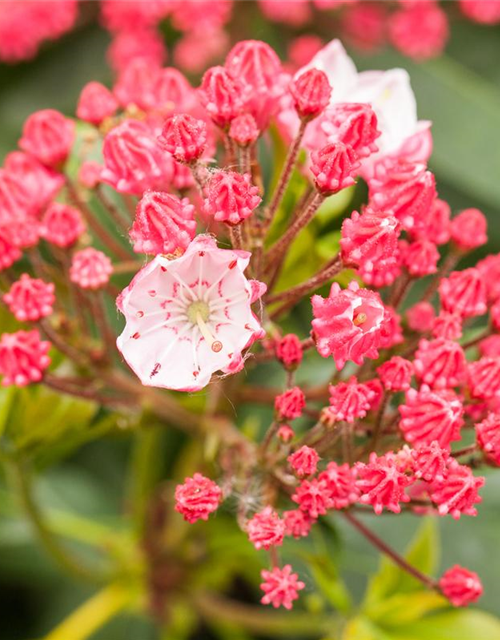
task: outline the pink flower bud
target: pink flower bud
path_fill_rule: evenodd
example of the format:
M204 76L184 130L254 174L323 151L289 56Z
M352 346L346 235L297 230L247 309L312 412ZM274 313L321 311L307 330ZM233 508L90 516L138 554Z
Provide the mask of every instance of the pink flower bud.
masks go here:
M19 280L13 283L8 293L3 296L3 300L7 305L18 321L22 322L29 321L34 322L51 314L53 310L53 305L55 301L54 290L55 288L53 283L46 283L40 279L33 279L27 274L23 274Z
M458 565L454 565L444 573L439 582L439 586L444 596L456 607L466 606L478 600L484 591L478 575L475 573ZM488 4L490 3L476 2L480 5ZM460 1L464 5L464 0Z
M493 461L498 466L500 466L500 415L495 413L489 413L486 419L475 425L476 436L478 444L485 453L489 459Z
M290 425L286 424L279 426L279 428L277 434L277 436L282 442L287 443L291 441L295 435L293 430Z
M300 509L306 513L311 519L317 519L318 516L326 514L327 510L333 507L333 501L330 492L329 486L326 480L312 479L314 480L303 480L296 489L295 493L292 497L292 500L299 505Z
M451 220L451 238L458 248L464 251L469 251L483 245L487 242L487 222L483 213L477 209L472 208L463 211Z
M324 482L328 491L330 508L337 509L342 509L354 503L359 498L359 492L355 484L356 474L355 469L351 468L347 463L339 465L335 462L329 462L326 469L319 476L319 481Z
M85 121L96 125L100 124L103 120L113 115L116 111L118 107L118 103L115 97L107 87L98 82L90 82L84 86L80 95L76 113L77 117Z
M410 387L411 380L413 373L413 366L411 362L399 356L395 356L377 368L377 372L385 389L392 392L407 391Z
M162 133L158 139L161 146L167 151L179 162L186 163L190 163L200 158L206 148L207 136L207 129L206 125L202 120L198 120L187 114L179 114L167 119L163 126Z
M242 84L237 78L232 76L223 66L216 66L211 68L204 74L199 91L200 100L213 121L213 122L224 129L242 110L244 89Z
M315 177L315 184L318 191L325 195L330 195L355 184L354 176L360 164L357 155L351 147L342 143L334 143L327 145L319 150L311 153L311 171Z
M476 267L482 275L486 286L489 300L494 301L500 298L500 254L493 255L490 255L477 263Z
M417 479L422 479L426 481L435 481L442 482L448 474L448 463L450 456L449 450L441 448L437 441L433 441L429 444L421 445L416 448L411 450L411 454L414 474Z
M386 37L387 13L388 8L382 3L374 3L370 2L366 3L347 4L343 9L341 17L341 32L346 40L357 49L366 52L372 52L377 50L385 43Z
M299 387L294 387L277 396L275 400L275 409L279 420L287 419L290 420L298 418L302 415L302 411L305 406L305 396Z
M350 423L354 423L356 419L365 417L367 412L371 409L371 403L375 395L373 391L363 383L358 383L356 377L352 376L348 382L341 382L336 385L329 385L330 400L330 405L338 421L346 421Z
M200 519L206 521L211 513L215 512L218 508L222 497L222 492L216 483L199 473L195 473L193 477L186 477L184 484L177 485L175 492L175 499L176 503L175 508L177 512L182 514L185 520L191 524Z
M439 293L442 306L447 311L459 314L465 318L483 315L487 310L487 297L486 286L482 275L477 268L471 268L460 271L453 271L448 278L443 278L440 283L439 288Z
M285 524L285 535L292 536L297 539L303 537L307 537L311 529L311 527L314 521L303 511L299 509L295 509L283 512L283 517Z
M233 119L230 126L229 133L230 138L234 140L240 147L246 147L254 143L258 139L260 132L252 115L248 114L243 114Z
M204 210L208 215L213 216L216 221L235 225L248 218L260 203L259 189L251 184L251 176L247 174L241 174L234 172L221 170L214 173L205 189L207 196L204 203Z
M492 25L500 22L500 4L495 1L486 2L483 0L459 0L459 6L463 14L473 21L483 24L488 24Z
M276 352L276 356L283 364L287 368L292 370L299 366L302 361L303 355L303 351L300 339L294 334L287 334L277 341L275 348Z
M81 164L78 175L78 180L80 184L88 189L93 189L99 184L102 170L103 167L98 163L94 161L86 161Z
M393 13L389 21L389 36L394 47L414 60L421 61L437 56L443 51L449 36L449 28L447 15L435 2L414 2Z
M478 494L478 490L483 486L485 481L484 477L475 477L470 467L460 464L454 459L448 459L448 471L443 480L435 480L431 482L430 493L430 498L438 507L438 513L442 516L449 514L455 519L459 519L463 515L468 515L473 516L477 515L477 511L474 505L481 502L482 498Z
M22 257L22 253L12 242L12 240L5 228L0 227L0 271L7 269L13 265L18 260Z
M167 57L167 52L163 36L156 29L145 27L138 28L135 26L131 29L121 30L113 35L112 41L106 53L107 59L112 69L118 73L122 72L135 62L139 61L146 66L159 68L165 61ZM130 2L114 3L120 5L130 5ZM141 2L140 4L149 4Z
M332 89L325 73L318 69L312 68L295 76L290 85L290 91L294 101L294 105L300 117L308 120L317 117L329 105Z
M263 549L268 550L272 547L282 545L285 532L285 523L271 507L267 506L260 512L255 514L247 523L247 531L250 542L252 542L257 550Z
M299 478L316 474L317 469L317 464L320 458L317 452L312 448L305 445L290 455L289 455L287 459L291 467Z
M378 124L376 115L371 105L360 103L339 103L329 109L321 126L331 142L341 142L352 147L359 158L364 158L376 152L378 148L375 142L381 133L378 129Z
M397 220L392 216L380 211L374 211L367 209L362 215L355 211L347 218L342 223L340 246L342 251L342 259L346 265L358 267L367 263L373 264L391 257L398 252L398 237L399 233Z
M291 565L285 565L282 569L278 567L274 567L271 571L265 570L261 570L261 576L264 581L260 586L265 595L261 599L261 604L271 604L275 608L282 606L289 610L292 609L293 603L298 597L298 592L305 587L305 583L299 580L297 573L292 573L292 569Z
M378 458L377 453L371 452L368 464L358 462L355 467L358 476L356 486L361 494L358 500L365 504L371 504L376 514L380 515L385 508L395 513L400 513L401 509L400 502L409 502L410 497L404 493L405 489L411 482L410 478L399 469L395 456L390 452Z
M443 311L432 321L432 334L434 338L442 338L446 340L457 340L461 338L462 334L462 318L457 314Z
M70 271L70 280L84 289L98 290L108 283L113 270L111 260L103 253L91 247L76 252L73 256Z
M401 244L403 262L407 270L410 275L417 278L436 273L437 269L437 264L440 258L440 255L435 244L426 240L418 240L413 242Z
M466 358L462 347L456 342L440 338L432 341L422 339L416 352L413 365L417 379L435 389L441 389L465 385L467 374Z
M164 254L173 254L178 249L185 250L195 235L196 229L196 222L194 218L194 207L187 198L180 199L176 196L161 192L147 191L137 205L136 217L131 230L130 235L134 243L134 251L151 255Z
M407 321L410 328L414 331L421 333L425 333L431 330L435 317L435 311L431 303L424 301L416 304L406 312Z
M469 363L468 367L469 371L469 379L468 386L473 397L485 400L489 400L500 396L500 357L483 357L475 362Z
M18 331L14 333L4 333L0 338L0 373L3 377L2 386L15 385L21 387L25 386L32 382L38 382L42 379L43 373L50 364L51 360L47 354L51 346L49 342L41 340L38 330Z
M22 137L19 142L20 148L35 157L44 165L56 167L65 162L71 150L74 141L75 131L75 125L73 121L63 116L60 112L50 109L46 109L31 114L24 124Z
M75 243L85 230L85 226L80 213L78 209L62 203L53 202L47 209L42 219L40 229L40 233L43 238L49 242L63 248L67 248Z

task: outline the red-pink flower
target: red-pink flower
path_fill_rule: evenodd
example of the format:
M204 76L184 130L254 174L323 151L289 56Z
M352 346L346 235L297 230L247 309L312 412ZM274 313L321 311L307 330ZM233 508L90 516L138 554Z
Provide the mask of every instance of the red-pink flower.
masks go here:
M248 114L244 114L236 117L232 120L229 131L229 135L239 146L244 147L251 145L257 140L260 134L257 124L252 115Z
M415 446L423 444L430 444L436 440L442 448L449 448L451 442L460 439L460 429L463 423L463 407L461 401L452 390L432 391L424 386L419 392L411 388L406 395L406 403L398 407L401 415L400 427L406 440Z
M193 477L186 477L184 484L177 485L175 492L175 499L176 503L175 508L177 512L181 513L186 521L193 523L200 519L206 521L211 513L215 512L219 506L222 496L222 492L216 483L199 473L195 473Z
M292 370L299 366L303 358L303 351L300 339L294 334L288 334L277 340L275 347L276 356L279 361L288 369Z
M406 316L409 327L414 331L421 333L426 333L432 329L435 317L435 311L431 303L423 301L416 304L406 312Z
M283 606L289 610L292 608L294 600L298 599L298 591L303 589L305 585L301 580L299 582L297 573L292 573L292 569L291 565L285 565L282 569L275 567L270 571L262 570L261 575L264 582L260 585L265 594L261 599L261 604L271 604L276 608Z
M408 360L399 356L394 356L377 368L377 372L385 389L392 392L406 391L410 388L411 380L413 373L413 364Z
M309 533L314 520L311 519L308 514L300 509L293 509L295 510L283 511L283 519L285 523L285 535L292 536L297 539L302 537L306 537Z
M50 342L41 340L37 329L29 331L18 331L14 333L3 333L0 338L0 373L3 377L2 382L3 386L15 385L21 387L25 386L32 382L37 382L41 380L44 372L50 364L51 360L48 354L50 347Z
M483 357L475 362L469 363L468 367L469 371L469 378L468 385L471 393L474 398L489 400L500 396L500 357Z
M376 140L380 137L381 133L378 129L377 117L371 105L364 103L347 102L332 105L328 110L321 124L321 128L327 136L329 142L341 142L351 147L359 158L365 158L378 150Z
M463 251L469 251L481 246L487 242L487 223L486 218L480 210L471 208L463 211L457 216L452 219L450 227L452 241Z
M78 209L62 203L57 202L53 202L47 209L41 221L40 230L40 235L49 242L63 248L67 248L75 243L85 230L85 226L81 215Z
M23 256L22 255L21 251L13 244L11 239L6 231L5 227L0 227L0 271L8 268Z
M261 201L258 187L252 185L250 174L240 174L236 172L220 170L213 174L206 188L207 196L204 203L204 209L207 214L213 216L216 221L235 225L250 216Z
M103 253L91 247L87 248L77 252L73 255L70 269L70 277L71 281L85 289L97 290L103 287L108 283L113 270L111 260Z
M324 482L328 492L328 498L329 508L338 509L342 509L354 503L359 498L359 492L356 486L356 470L352 468L346 463L339 465L333 461L327 464L326 470L320 473L318 478L320 482Z
M437 272L437 265L440 255L435 244L428 240L417 240L410 243L405 243L401 245L403 262L409 274L414 277L423 277Z
M185 250L195 236L196 228L196 222L194 218L194 207L187 198L182 198L163 192L147 191L137 205L136 216L130 234L134 244L134 251L151 255L175 253L177 249Z
M42 164L53 167L59 166L67 159L74 141L75 131L75 125L73 121L63 116L60 112L50 109L46 109L31 114L24 124L22 137L19 142L20 148L38 159Z
M85 85L80 94L79 100L76 112L78 118L96 125L100 124L103 120L113 115L118 107L118 102L109 89L100 83L94 81Z
M352 376L348 382L341 382L335 385L329 385L330 402L330 406L338 421L346 421L352 424L356 419L365 417L367 412L371 409L371 404L375 394L367 385L358 382L355 376Z
M311 171L315 178L315 184L317 189L324 195L330 195L355 184L354 176L360 165L357 155L351 147L340 142L329 144L316 151L311 154Z
M341 369L348 360L352 360L357 364L362 364L365 357L374 359L378 357L378 349L381 345L382 337L385 325L389 319L385 308L378 293L365 289L361 289L356 282L351 282L347 289L342 290L337 282L332 284L329 297L325 299L318 295L312 296L312 303L314 319L312 325L318 351L323 357L333 356L337 367Z
M207 70L204 75L199 90L200 100L214 123L223 128L225 128L236 116L240 114L243 108L244 94L245 90L243 85L237 76L232 76L227 69L221 66L216 66Z
M31 278L27 273L21 275L19 280L13 283L9 291L3 296L3 300L7 305L18 321L22 322L29 321L34 322L52 313L55 300L54 292L55 288L53 283L47 283L40 279Z
M441 311L439 315L433 320L432 327L432 334L434 338L442 338L446 340L457 340L461 338L462 334L462 318L457 314L444 311Z
M450 455L449 450L441 447L437 441L433 441L429 444L425 444L421 445L416 448L411 450L412 466L413 473L417 479L422 479L429 482L432 481L442 482L448 473L448 463Z
M496 465L500 466L500 415L495 413L489 413L487 417L481 422L475 425L476 436L478 444L485 453L489 459L493 460Z
M464 351L458 343L451 340L439 338L431 341L422 339L416 352L413 365L417 379L435 389L441 389L463 385L467 377L467 365Z
M140 195L147 189L165 189L170 183L173 172L173 158L162 150L147 125L137 120L126 120L107 134L103 144L103 153L105 165L100 178L120 192Z
M294 77L290 85L290 92L293 98L295 108L300 117L308 120L317 117L329 104L332 88L325 73L319 69L311 68Z
M302 415L302 411L305 406L305 397L301 389L296 386L277 396L275 400L275 409L279 420L288 419L290 420L298 418Z
M469 268L464 270L452 272L448 278L443 278L440 283L439 288L440 299L443 307L446 311L456 313L465 318L482 315L487 311L487 296L486 287L483 276L477 268Z
M249 539L254 545L257 550L263 549L268 550L274 546L281 546L285 533L285 523L271 507L267 506L261 512L257 513L248 521L246 526Z
M448 471L445 475L444 479L440 480L435 479L431 484L430 493L431 500L438 506L438 513L443 516L449 514L455 519L459 519L463 515L468 515L473 516L477 515L477 510L474 505L479 503L483 500L478 494L478 490L484 485L485 477L475 477L470 467L460 464L454 459L448 460Z
M443 51L449 36L449 28L447 15L435 2L410 2L392 15L389 21L389 34L391 42L399 51L415 60L420 61L435 57Z
M398 222L394 217L384 212L367 209L362 215L355 211L342 224L340 243L343 261L346 265L358 267L367 263L376 264L389 258L398 252Z
M328 509L332 508L333 503L328 484L325 480L312 479L314 480L303 480L296 489L295 493L291 499L298 504L301 510L305 511L311 518L316 519L321 515L324 515Z
M458 607L466 606L478 600L484 591L479 577L476 573L469 570L458 565L454 565L445 572L439 581L439 586L443 594L450 602L453 606ZM488 4L483 1L477 4Z
M287 460L297 476L301 478L305 476L309 476L315 474L317 470L317 464L320 458L315 449L304 445L292 454L288 456Z
M399 468L395 457L391 452L379 457L372 451L368 463L356 463L357 476L356 485L360 492L359 501L365 504L371 504L376 514L380 515L385 508L398 514L401 510L400 502L407 502L411 499L404 492L406 487L411 483L411 479Z
M192 117L188 114L179 114L167 119L163 126L161 135L158 139L162 147L171 154L179 162L190 163L200 158L206 148L207 134L207 128L205 122Z

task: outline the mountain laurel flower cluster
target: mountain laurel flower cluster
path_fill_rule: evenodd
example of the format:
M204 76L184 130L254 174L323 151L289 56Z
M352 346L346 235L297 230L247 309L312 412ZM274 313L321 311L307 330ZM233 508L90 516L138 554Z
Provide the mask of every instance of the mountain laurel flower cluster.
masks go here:
M429 514L457 519L476 515L481 501L481 467L500 465L500 313L500 255L489 256L474 264L473 251L487 242L486 218L477 208L452 214L427 166L432 147L431 123L419 121L409 78L404 70L358 72L339 41L332 41L293 75L266 43L250 40L236 43L223 65L207 69L196 88L174 67L128 66L110 89L93 82L83 88L74 119L48 108L28 116L17 150L8 155L0 172L0 258L2 301L20 328L0 336L0 372L4 386L37 384L131 414L143 409L195 439L196 473L162 492L173 513L167 519L191 523L200 537L216 518L235 515L238 528L269 565L262 573L262 604L290 609L309 580L280 557L292 555L290 540L309 536L321 520L346 520L383 551L389 548L361 522L364 513ZM412 57L426 57L442 45L448 30L436 3L402 3L391 19L390 37ZM439 579L417 574L423 583L460 607L476 600L483 590L476 573L454 566ZM102 4L107 27L119 33L121 23L136 20L136 3ZM367 199L355 209L349 204L363 180ZM194 3L189 1L176 17L181 31ZM402 567L416 575L408 561L390 551ZM342 193L343 219L332 213ZM139 11L145 30L157 22Z

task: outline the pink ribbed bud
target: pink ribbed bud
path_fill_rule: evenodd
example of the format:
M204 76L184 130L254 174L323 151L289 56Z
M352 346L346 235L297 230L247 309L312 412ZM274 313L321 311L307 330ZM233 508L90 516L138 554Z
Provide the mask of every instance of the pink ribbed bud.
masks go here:
M469 379L468 386L473 397L485 400L489 400L500 396L500 357L483 357L475 362L469 363Z
M372 286L378 288L389 286L400 276L402 271L401 258L398 246L394 254L383 259L371 260L367 260L361 263L357 270L358 275L360 276L364 283Z
M432 334L434 338L442 338L446 340L457 340L461 338L462 334L462 319L458 314L442 311L434 320L432 324Z
M451 442L460 439L460 429L463 423L463 407L461 401L452 390L432 391L424 387L419 392L411 388L406 395L406 403L399 407L401 418L399 426L406 440L415 446L429 444L436 440L442 448L449 448Z
M496 254L494 255L489 255L485 258L477 263L476 267L482 275L486 286L489 300L494 301L500 298L500 254Z
M431 212L424 226L415 233L416 237L428 240L438 245L446 244L450 238L450 224L451 210L449 204L443 200L436 198L432 204Z
M299 505L300 509L308 514L310 518L316 519L318 516L326 514L327 510L334 507L327 482L324 480L312 479L314 480L303 480L296 489L295 493L292 497L292 500Z
M50 342L42 341L37 330L30 331L18 331L14 333L4 333L0 338L0 373L3 377L2 386L15 385L21 387L25 386L32 382L39 382L42 378L43 372L50 365L51 359L47 354L50 348Z
M292 609L293 603L298 597L298 591L305 589L305 583L298 579L298 574L292 572L292 567L288 564L282 568L274 567L271 571L265 570L261 570L261 576L264 581L260 586L261 590L266 594L261 599L261 604L271 604L275 608L282 606L288 610Z
M367 263L373 264L391 257L398 252L398 229L399 225L396 218L384 212L367 209L362 215L354 210L350 218L346 218L342 224L340 245L342 253L342 260L346 265L358 267Z
M457 342L440 338L432 341L422 339L416 352L413 365L417 379L435 389L442 389L464 385L467 377L467 364L463 349Z
M239 41L231 50L227 56L225 65L232 75L234 77L239 79L254 89L259 90L265 89L272 90L281 72L281 63L275 51L265 42L254 40Z
M255 514L247 523L247 531L250 542L252 542L257 550L263 549L268 550L272 547L277 546L281 546L285 533L285 523L271 507L267 506L260 512Z
M179 162L186 163L190 163L200 158L206 148L207 138L207 128L205 122L197 119L187 114L179 114L167 119L163 126L161 135L158 139L161 146L167 151Z
M494 334L480 341L478 345L479 351L481 356L492 357L500 357L500 335Z
M354 185L356 172L360 165L357 155L351 147L342 143L333 143L327 145L311 154L311 171L315 178L315 184L318 191L325 195L330 195L338 192L345 188Z
M478 600L484 591L479 577L476 573L469 570L458 565L454 565L444 573L439 582L439 586L443 594L450 602L453 606L458 607L466 606ZM486 5L490 3L482 1L480 2L475 2L479 5ZM464 0L460 0L462 4L465 5Z
M63 248L67 248L75 243L85 230L85 226L81 215L78 209L62 203L53 202L47 209L42 219L40 227L40 235L49 242Z
M283 512L283 517L285 524L285 535L292 536L297 539L308 536L314 521L305 512L299 509L295 509Z
M251 145L258 139L260 133L255 120L251 114L243 114L233 119L230 126L229 133L230 138L234 140L239 146L244 147Z
M291 426L287 424L284 424L279 427L277 434L277 436L282 442L287 443L291 441L295 435L293 430Z
M423 301L416 304L406 312L407 321L410 328L414 331L421 333L425 333L431 330L435 317L435 311L430 302Z
M470 467L460 464L454 459L448 460L448 470L443 480L439 481L437 479L431 483L430 492L429 490L431 500L438 506L438 513L442 516L449 514L455 519L459 519L461 515L468 515L473 516L477 515L477 511L474 505L479 503L483 500L478 494L478 490L483 486L485 481L484 477L475 477Z
M496 413L489 413L487 417L482 422L475 424L476 438L478 443L489 459L493 461L498 466L500 466L500 415Z
M409 274L414 277L423 277L437 272L437 266L440 256L436 246L433 242L426 240L418 240L413 242L401 244L401 252L404 264Z
M290 92L293 98L295 108L300 117L308 120L317 117L328 106L331 96L332 88L325 73L319 69L311 68L297 76L293 79L290 85Z
M322 127L330 141L341 142L352 147L359 158L365 158L378 150L376 142L381 133L378 129L377 117L373 109L369 104L359 103L341 103L333 106L328 112Z
M60 165L66 160L71 150L75 135L75 125L73 121L63 116L60 112L50 109L35 112L29 116L24 125L22 137L19 142L20 148L35 157L43 164L53 167Z
M22 253L12 242L12 240L5 228L0 227L0 271L7 269L13 265L18 260L22 257Z
M25 186L23 178L15 175L4 169L0 169L0 225L9 244L17 248L27 248L37 244L39 237L38 223L34 216L37 212L37 205L29 191Z
M111 260L103 253L91 247L76 252L73 256L70 271L70 280L84 289L98 290L107 284L113 271Z
M206 521L211 513L215 512L219 506L222 494L221 490L216 483L199 473L195 473L193 477L186 477L184 483L177 486L175 491L176 511L182 514L187 522L193 523L200 519Z
M329 397L330 406L338 421L346 421L350 423L355 423L356 419L365 417L367 412L371 409L371 403L375 394L367 385L358 382L355 376L352 376L348 382L341 382L336 385L329 385Z
M472 208L463 211L451 220L451 238L455 245L463 251L470 251L485 244L488 240L487 235L487 222L485 216L480 210Z
M305 397L302 391L299 387L294 387L279 395L275 398L275 410L279 420L287 419L290 420L298 418L302 415L302 411L305 406Z
M288 369L292 370L299 366L302 361L303 355L302 345L300 339L294 334L287 334L276 342L275 350L277 359Z
M137 108L147 112L155 108L157 101L154 90L159 71L158 67L142 57L133 60L122 69L119 74L113 89L114 95L124 109Z
M399 356L395 356L377 368L377 372L385 389L392 392L406 391L410 388L411 380L413 373L413 364L408 360Z
M195 235L196 229L196 222L194 218L194 207L187 198L180 199L176 196L163 192L147 191L137 205L135 221L130 232L130 236L134 243L134 251L151 255L164 254L174 254L178 249L185 250Z
M405 55L417 61L422 61L437 56L443 51L449 36L449 27L447 14L435 2L412 2L392 14L389 21L389 36L393 46Z
M361 494L359 500L362 504L371 504L376 514L380 515L384 508L398 514L401 510L400 502L409 502L410 498L404 493L405 489L411 482L410 478L401 471L394 455L390 452L379 458L376 453L372 451L368 463L357 463L355 468L358 476L356 485Z
M433 441L429 444L421 445L416 448L411 450L412 465L414 474L417 479L422 479L426 481L435 481L442 482L448 473L448 462L450 454L448 449L443 449L437 441Z
M3 296L4 302L8 305L9 309L20 322L30 321L34 322L52 313L55 300L54 292L55 288L53 283L45 283L44 280L31 278L28 274L23 274L17 282L13 283L8 293Z
M85 85L80 94L79 100L76 112L77 117L87 122L97 125L107 118L112 116L116 111L118 107L118 102L110 90L99 82L90 82Z
M120 192L141 195L146 189L163 189L170 183L173 173L173 158L162 150L146 123L135 120L126 120L107 134L103 146L103 154L105 165L100 178Z
M326 470L320 473L319 477L319 481L325 483L329 496L329 508L338 509L342 509L354 503L359 498L359 492L356 486L356 471L347 464L338 465L336 462L330 462L327 466Z
M248 218L261 202L258 187L252 185L250 174L240 174L236 172L220 170L213 174L206 188L206 198L204 202L204 210L208 215L213 216L216 221L235 225Z
M156 110L162 113L166 116L175 113L189 113L197 109L197 97L195 91L186 78L180 71L172 67L167 67L156 71L153 89Z
M221 66L216 66L207 70L204 75L199 90L200 100L214 123L223 128L230 124L233 119L241 113L243 106L244 92L244 88L237 76L232 76L227 69Z
M317 465L320 458L315 449L314 449L305 445L290 455L289 455L287 459L291 467L298 477L310 476L316 473L317 469Z
M440 283L439 288L439 293L442 306L447 311L458 314L465 318L483 315L487 310L487 292L483 277L480 271L476 268L471 268L460 271L453 271L448 278L443 278Z

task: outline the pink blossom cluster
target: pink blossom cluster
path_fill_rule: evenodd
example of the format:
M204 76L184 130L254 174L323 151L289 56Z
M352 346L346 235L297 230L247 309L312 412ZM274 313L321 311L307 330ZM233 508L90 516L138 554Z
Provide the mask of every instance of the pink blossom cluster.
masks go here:
M500 320L499 255L491 255L474 264L470 252L488 242L486 217L470 207L455 215L438 195L435 177L426 164L432 148L431 124L417 120L415 100L407 74L400 70L358 72L338 40L330 43L292 77L274 50L262 41L237 42L223 64L208 69L195 89L178 70L135 61L121 74L112 90L94 82L83 88L74 119L49 109L29 116L18 146L0 168L0 237L3 302L18 321L29 326L0 336L0 370L5 386L38 383L112 407L145 407L192 435L213 437L216 481L197 472L176 487L174 508L190 523L206 520L226 502L237 505L237 523L257 550L269 553L271 568L262 572L262 603L289 608L305 585L289 564L280 563L276 548L308 535L319 518L345 518L359 527L358 513L433 513L454 518L476 515L484 479L476 470L482 465L500 465ZM362 177L368 186L368 198L359 211L349 210L339 224L340 246L311 275L298 277L286 259L325 201L340 192L348 198ZM459 607L475 600L482 590L475 574L454 567L439 581L425 580ZM263 153L273 153L269 128L289 147L279 178L268 189L263 178ZM244 403L268 405L263 419L256 411L253 435L239 430L238 409ZM298 304L311 324L302 338L284 327ZM197 410L188 409L189 401L154 388L198 394ZM124 322L118 339L111 323L114 300ZM268 363L283 375L281 386L269 387ZM305 375L305 362L320 363L316 384ZM134 5L106 15L119 26ZM64 368L48 355L51 346L65 357ZM300 197L288 199L291 182ZM228 418L226 400L236 409Z

